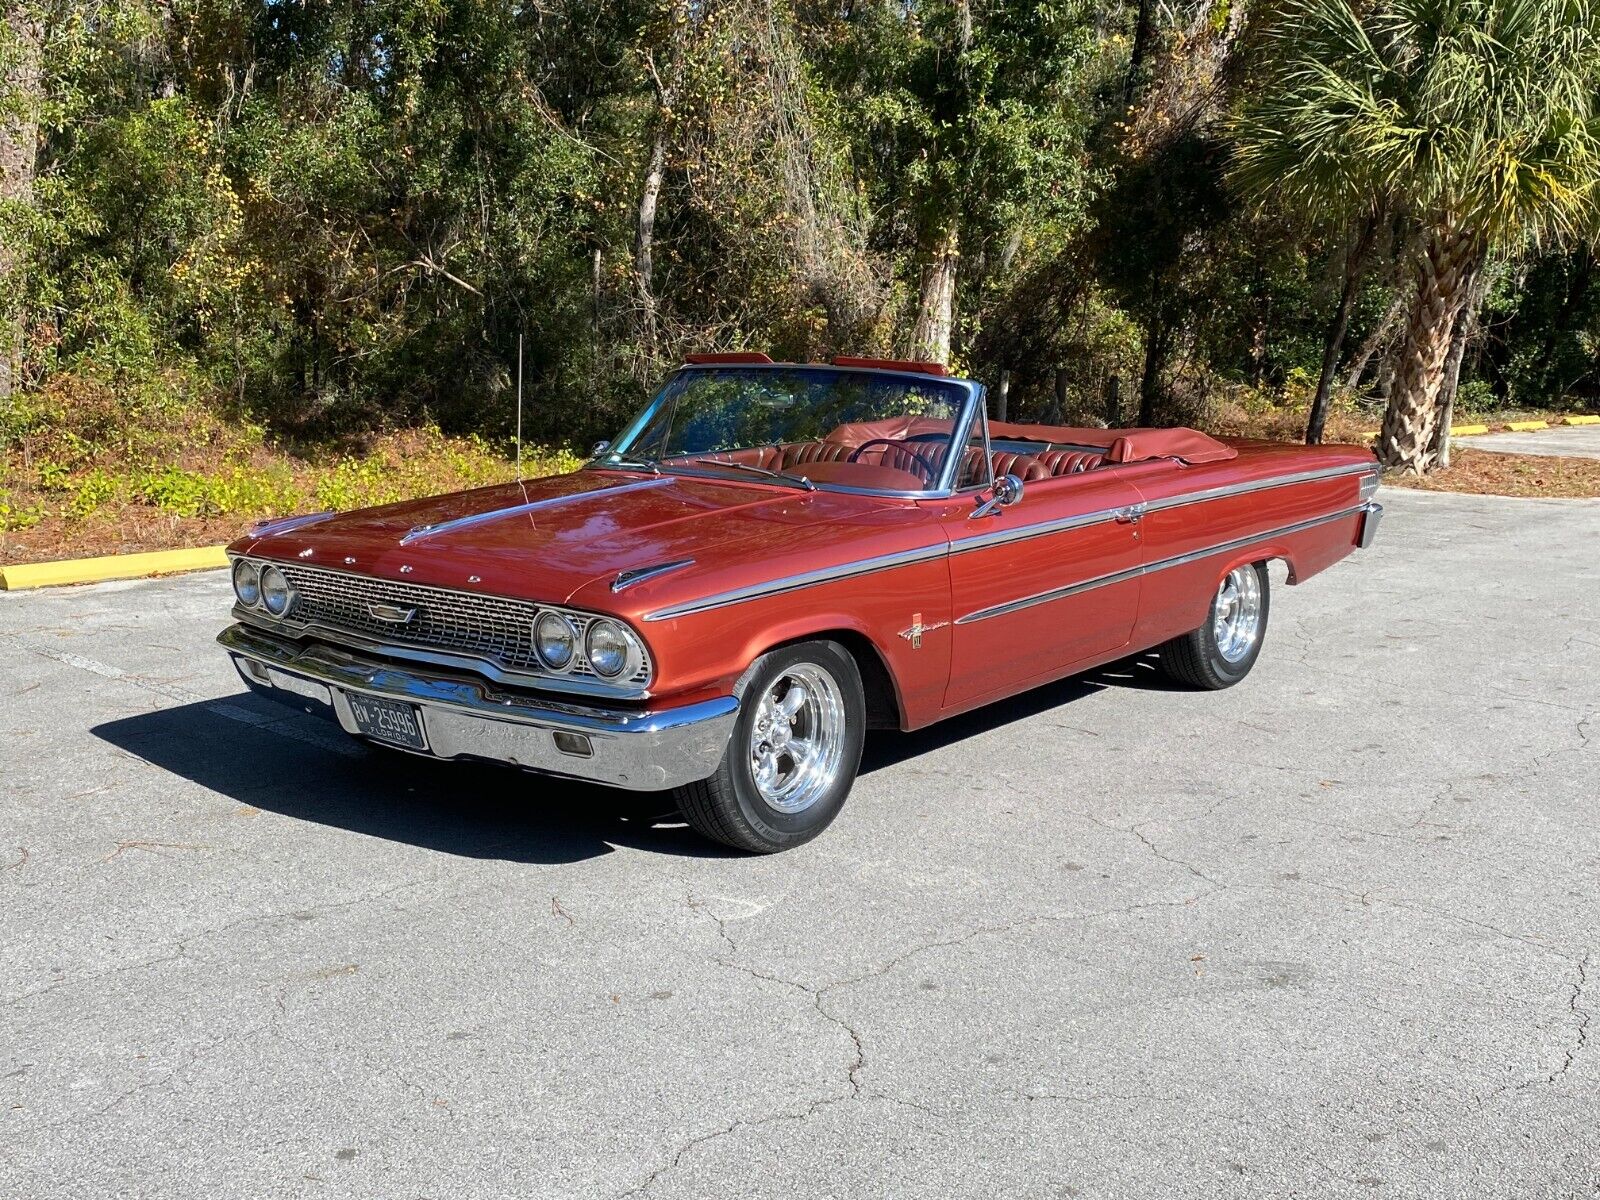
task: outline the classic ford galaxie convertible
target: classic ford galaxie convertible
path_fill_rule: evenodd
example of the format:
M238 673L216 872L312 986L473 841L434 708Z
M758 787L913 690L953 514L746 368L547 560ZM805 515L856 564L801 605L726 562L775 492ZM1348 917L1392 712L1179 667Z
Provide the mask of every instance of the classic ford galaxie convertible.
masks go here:
M802 366L741 354L693 357L619 436L576 473L357 511L290 518L258 527L231 546L236 622L219 637L250 688L330 716L349 734L425 756L494 760L539 772L644 790L672 789L688 823L707 836L752 851L777 851L812 838L834 819L852 788L867 728L914 728L1152 647L1166 672L1194 688L1227 688L1250 672L1268 625L1270 560L1282 560L1295 584L1371 542L1379 521L1378 466L1369 450L1217 440L1192 430L1074 428L989 421L982 386L926 364L854 359Z

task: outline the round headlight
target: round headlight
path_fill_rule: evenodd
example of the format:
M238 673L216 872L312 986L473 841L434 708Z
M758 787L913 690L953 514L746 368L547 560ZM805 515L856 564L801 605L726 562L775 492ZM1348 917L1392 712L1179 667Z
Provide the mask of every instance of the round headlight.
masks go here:
M616 622L602 618L593 622L588 629L585 646L588 661L598 675L610 679L621 676L636 659L636 640L630 632Z
M544 666L553 671L564 671L571 666L577 649L578 635L575 627L567 617L554 611L544 611L536 620L534 626L534 640L536 653Z
M240 559L235 562L233 569L233 585L239 602L246 607L255 607L260 600L260 567L255 563L244 559Z
M292 593L288 580L282 571L276 565L269 565L261 571L259 584L262 605L270 615L282 617L288 610L292 600Z

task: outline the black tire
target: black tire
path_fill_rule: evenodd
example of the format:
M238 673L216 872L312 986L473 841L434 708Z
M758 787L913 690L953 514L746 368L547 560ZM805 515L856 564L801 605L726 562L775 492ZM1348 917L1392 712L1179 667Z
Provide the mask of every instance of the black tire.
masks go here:
M1220 595L1214 595L1204 623L1198 628L1158 647L1161 666L1167 675L1177 681L1199 689L1218 690L1237 684L1249 673L1260 653L1266 634L1270 612L1270 585L1266 563L1259 562L1252 565L1259 582L1259 614L1253 643L1242 657L1231 662L1220 650L1215 633L1215 623Z
M853 656L836 642L810 641L779 648L757 658L735 689L742 706L717 773L702 781L675 789L673 794L688 825L707 838L753 853L772 853L795 847L817 836L835 819L850 791L858 771L865 730L865 703L860 673ZM757 722L761 698L795 667L819 668L836 683L844 712L837 765L823 792L799 812L784 812L770 804L758 788L751 759L751 738Z

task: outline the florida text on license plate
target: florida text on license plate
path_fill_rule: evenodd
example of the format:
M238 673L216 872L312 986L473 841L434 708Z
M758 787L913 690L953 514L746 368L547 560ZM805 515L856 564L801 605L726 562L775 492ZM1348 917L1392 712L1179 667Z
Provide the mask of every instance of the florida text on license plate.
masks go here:
M427 745L416 709L410 704L376 697L353 694L346 695L355 724L362 734L390 743L412 749L425 750Z

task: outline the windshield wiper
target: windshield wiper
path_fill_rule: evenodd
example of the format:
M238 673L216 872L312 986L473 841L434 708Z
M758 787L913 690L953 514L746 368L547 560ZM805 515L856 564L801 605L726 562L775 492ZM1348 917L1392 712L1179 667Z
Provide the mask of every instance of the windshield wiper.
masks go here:
M662 471L659 462L653 459L643 458L628 458L612 456L592 460L588 465L608 468L627 469L646 471L653 475L660 475Z
M777 471L751 464L715 459L711 460L698 460L700 465L704 465L746 471L799 486L809 491L817 490L816 486L808 477Z

